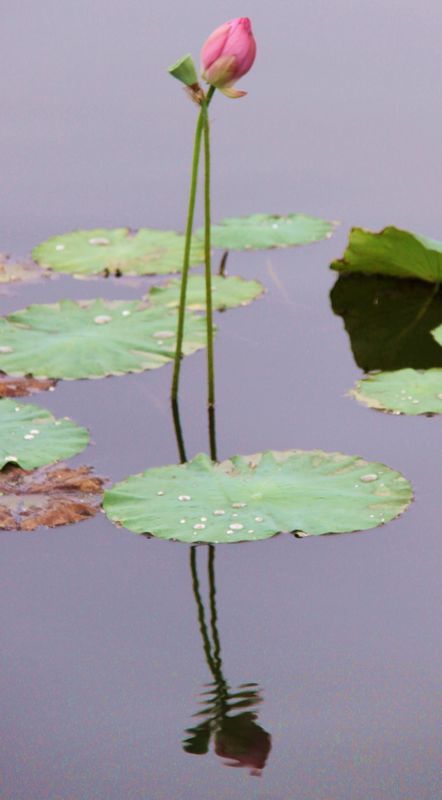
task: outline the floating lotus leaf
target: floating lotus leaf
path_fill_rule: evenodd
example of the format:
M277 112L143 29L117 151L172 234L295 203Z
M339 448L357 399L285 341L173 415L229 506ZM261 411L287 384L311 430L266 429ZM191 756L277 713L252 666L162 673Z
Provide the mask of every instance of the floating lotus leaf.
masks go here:
M440 283L442 279L442 242L438 241L393 227L388 227L377 233L359 228L353 228L350 233L349 243L342 260L333 261L331 268L345 272L376 273L403 278L414 278L433 283Z
M25 375L30 373L36 377L72 379L93 378L136 372L161 367L174 357L177 313L161 307L150 308L139 302L106 301L99 299L91 302L77 302L65 300L53 305L34 305L0 319L0 369L11 375ZM204 318L188 315L182 351L186 355L204 347L206 339Z
M211 237L213 247L229 250L267 249L279 247L288 247L307 244L331 237L335 223L328 222L321 219L300 214L291 214L283 216L264 214L256 214L246 217L230 218L223 220L219 224L212 226ZM196 237L204 238L204 228L196 231Z
M219 310L247 305L264 292L264 287L258 282L254 280L245 280L236 276L223 277L219 276L212 276L212 295L213 307ZM175 309L179 304L180 290L181 283L179 279L173 279L164 286L153 286L146 298L154 305L160 305ZM192 310L205 310L206 305L205 296L205 279L203 275L193 275L189 277L186 295L186 307Z
M50 273L45 272L38 266L31 262L13 262L6 256L0 253L0 284L8 283L27 282L37 281L43 277L48 277Z
M365 372L376 370L393 370L409 367L424 369L431 367L442 367L442 348L438 346L431 334L432 329L442 322L442 291L431 285L415 280L401 280L380 276L342 275L338 279L330 294L333 311L342 316L350 340L354 358L358 366Z
M405 369L389 372L383 372L365 377L357 383L351 394L358 400L371 408L409 415L430 414L442 414L442 369L435 368L424 371L419 371L412 369Z
M53 391L57 382L51 379L42 380L38 380L31 377L11 377L0 373L0 397L12 397L27 396L42 391Z
M181 271L184 251L184 236L175 232L144 228L132 232L127 228L116 229L98 229L78 231L52 237L33 249L33 257L36 262L55 271L80 275L95 275L100 273L126 275L164 274ZM193 266L200 263L205 259L201 242L194 240L192 244L190 262Z
M87 445L89 441L89 435L86 429L77 425L67 418L57 420L49 411L39 406L28 404L21 404L16 401L6 398L0 400L0 468L9 463L18 465L27 470L71 457L82 451Z
M32 531L41 526L52 527L78 522L95 515L99 510L103 487L103 479L93 476L91 468L83 466L73 469L60 465L45 467L28 472L17 467L7 466L0 474L0 530Z
M410 483L398 473L379 463L368 463L359 457L319 451L307 452L294 450L284 452L271 451L250 456L237 456L221 463L215 463L202 453L188 463L151 469L117 484L104 494L104 509L111 520L136 533L149 533L160 538L192 543L197 542L220 543L266 539L282 531L298 531L314 535L372 529L404 512L413 497Z

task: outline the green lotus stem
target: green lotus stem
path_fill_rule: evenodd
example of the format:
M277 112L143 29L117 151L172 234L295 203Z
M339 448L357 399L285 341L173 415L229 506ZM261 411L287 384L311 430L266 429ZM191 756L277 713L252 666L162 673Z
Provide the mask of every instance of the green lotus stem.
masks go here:
M208 408L214 408L215 400L214 359L213 346L213 320L211 274L211 218L210 195L210 181L211 177L210 166L210 129L208 111L208 101L202 104L204 135L204 240L205 262L206 308L207 343L208 395ZM211 457L216 461L216 454L211 453ZM210 90L209 88L208 99L210 95Z
M177 398L172 398L171 402L172 410L172 414L175 434L179 455L180 461L183 465L183 463L187 462L187 457L186 453L184 440L181 423L178 400Z
M182 273L178 317L176 347L174 361L174 367L171 392L172 401L176 401L178 395L182 352L182 346L184 331L184 320L191 244L197 185L199 161L204 118L202 109L201 109L196 126L192 164L191 180L185 238L185 242Z
M192 235L197 187L199 162L204 124L207 117L207 110L214 92L214 87L210 87L202 104L196 127L192 163L190 188L185 237L185 241L178 318L176 346L174 361L174 367L171 391L171 398L174 402L178 397L182 352L182 347L184 332L185 310Z

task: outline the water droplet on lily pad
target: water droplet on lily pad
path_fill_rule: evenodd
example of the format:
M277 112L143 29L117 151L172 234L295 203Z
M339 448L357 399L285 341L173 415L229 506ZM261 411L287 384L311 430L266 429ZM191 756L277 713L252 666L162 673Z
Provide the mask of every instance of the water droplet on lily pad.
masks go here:
M107 315L99 315L94 318L94 322L99 325L108 323L112 321L112 317Z
M89 244L96 246L96 245L100 246L104 246L109 244L110 243L108 238L104 237L93 237L89 239Z
M153 337L157 339L167 339L174 338L175 334L173 331L158 331L153 334Z

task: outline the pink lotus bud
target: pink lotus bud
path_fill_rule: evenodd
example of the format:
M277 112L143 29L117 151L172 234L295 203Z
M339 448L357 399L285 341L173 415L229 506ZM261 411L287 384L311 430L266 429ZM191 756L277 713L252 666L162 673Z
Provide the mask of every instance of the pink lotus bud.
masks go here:
M208 83L217 88L229 97L241 97L247 93L232 89L233 84L249 71L254 62L256 53L256 43L253 35L249 18L236 18L218 27L209 37L201 50L201 66L202 78Z

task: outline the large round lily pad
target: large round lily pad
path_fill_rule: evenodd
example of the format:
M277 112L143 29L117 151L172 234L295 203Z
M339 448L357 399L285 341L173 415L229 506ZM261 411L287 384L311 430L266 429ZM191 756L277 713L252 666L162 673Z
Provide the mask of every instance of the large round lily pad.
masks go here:
M211 232L212 247L230 250L269 249L279 247L288 247L307 244L331 237L335 223L302 214L290 214L283 216L264 214L256 214L245 217L228 218L213 226ZM197 237L204 238L204 228L196 232Z
M379 463L368 463L359 457L319 451L308 452L293 450L284 452L271 451L250 456L238 456L218 464L202 453L186 464L155 468L128 478L105 493L104 509L111 520L136 533L149 533L160 538L191 542L221 543L265 539L279 532L299 531L314 535L370 529L394 518L406 509L412 498L411 485L402 475Z
M128 275L163 274L181 271L184 251L184 235L175 232L144 228L132 232L128 228L100 229L83 230L52 237L33 249L33 257L38 264L60 272L82 275L95 275L101 273ZM199 264L205 259L201 241L193 240L190 261L191 265Z
M213 308L219 310L241 306L245 306L264 292L264 287L258 282L254 280L245 280L236 276L223 277L219 276L212 276L212 296ZM154 305L162 305L172 309L178 307L179 303L181 283L179 279L173 279L165 285L152 287L146 298ZM206 291L204 275L191 275L188 280L186 296L186 307L192 310L206 310Z
M89 441L89 435L86 429L77 425L67 418L56 420L48 410L35 405L18 403L11 399L0 399L0 468L9 463L18 465L24 469L29 470L64 459L71 457L82 451L87 445Z
M409 368L390 372L383 372L365 377L357 383L351 394L358 400L371 408L409 415L430 414L442 414L442 369L435 368L424 371L419 371Z
M99 299L91 302L77 302L65 300L53 305L34 305L0 319L0 369L11 375L24 375L30 373L36 377L69 379L96 378L156 368L168 363L174 357L177 313L162 307L149 307L139 302L106 301ZM186 356L204 347L206 342L205 319L188 314L182 351Z
M442 242L438 241L390 226L377 233L360 228L353 228L350 233L349 242L343 258L332 263L331 268L345 272L376 273L404 278L416 278L427 282L438 283L442 282Z

